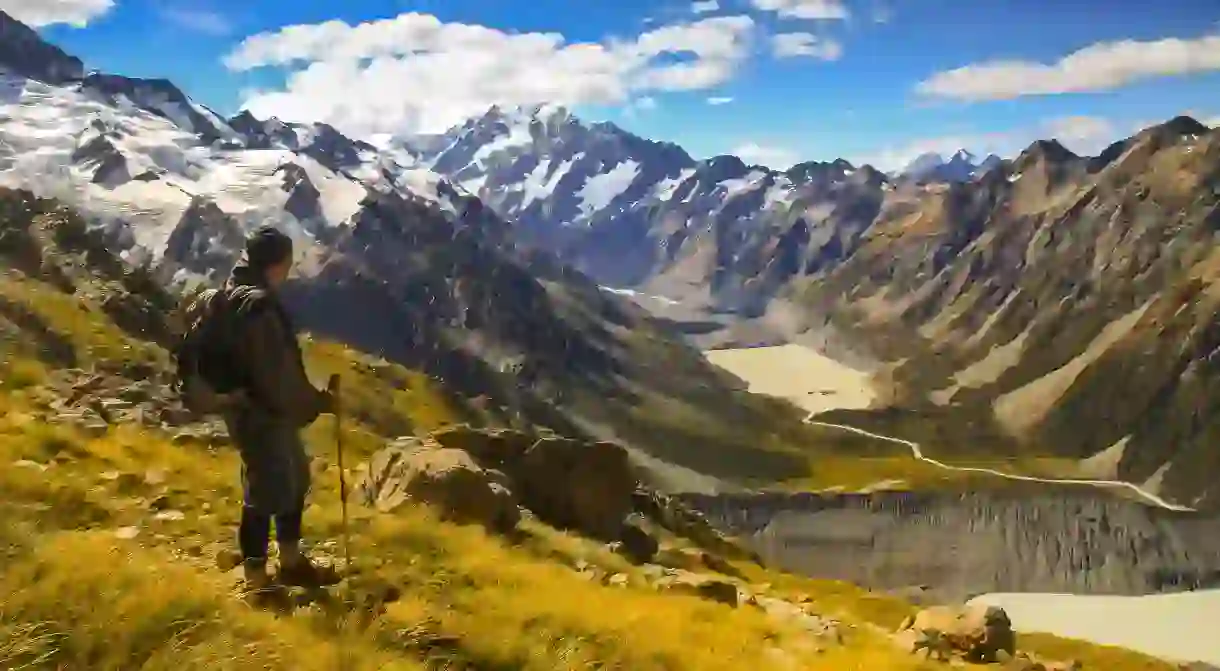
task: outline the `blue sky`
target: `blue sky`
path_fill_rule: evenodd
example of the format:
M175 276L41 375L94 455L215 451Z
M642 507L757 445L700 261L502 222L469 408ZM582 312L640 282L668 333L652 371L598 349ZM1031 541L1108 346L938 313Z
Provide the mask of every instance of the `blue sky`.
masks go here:
M0 0L0 8L39 25L45 35L95 68L135 76L170 78L194 98L226 114L248 106L257 113L296 120L322 119L358 136L436 130L495 103L522 104L558 100L590 119L608 119L649 138L677 141L697 157L732 152L779 167L796 160L847 158L893 168L925 150L1015 153L1036 138L1056 136L1078 152L1093 152L1136 129L1187 112L1207 121L1220 117L1220 4L1212 0L979 0L755 0L578 2L574 0L303 0L253 3L246 0Z

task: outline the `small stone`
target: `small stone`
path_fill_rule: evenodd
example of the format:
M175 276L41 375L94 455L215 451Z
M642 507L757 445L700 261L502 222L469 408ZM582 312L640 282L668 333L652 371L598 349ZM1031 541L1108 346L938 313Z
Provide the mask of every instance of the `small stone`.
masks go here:
M136 538L140 533L140 528L133 526L120 527L115 532L115 537L122 540L130 540Z
M144 482L149 485L154 487L165 483L168 476L165 469L150 469L144 473Z
M25 459L13 462L12 466L19 468L27 468L45 472L49 467L49 466L29 460L23 460Z
M178 510L163 510L154 515L154 519L160 521L180 521L185 519L185 513Z
M241 564L242 558L239 552L232 550L222 550L216 553L216 567L223 572L231 571Z
M158 511L166 509L170 503L168 495L160 495L149 502L148 506L151 510Z

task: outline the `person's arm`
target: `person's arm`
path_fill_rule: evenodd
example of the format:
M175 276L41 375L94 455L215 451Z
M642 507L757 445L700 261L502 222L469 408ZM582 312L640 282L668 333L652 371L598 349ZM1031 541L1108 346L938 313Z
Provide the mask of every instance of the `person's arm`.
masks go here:
M287 333L280 318L271 306L260 306L248 314L242 338L245 351L243 360L249 367L249 381L255 401L274 414L291 418L302 426L314 421L329 405L327 393L314 387L307 376L302 362L289 339L295 336Z

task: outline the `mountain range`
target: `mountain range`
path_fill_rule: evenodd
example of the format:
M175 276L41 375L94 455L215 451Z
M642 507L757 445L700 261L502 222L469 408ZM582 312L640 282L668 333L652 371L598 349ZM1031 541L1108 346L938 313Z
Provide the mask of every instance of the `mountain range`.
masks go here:
M368 143L329 126L222 116L196 103L169 82L85 72L82 63L0 12L0 183L63 199L81 210L116 250L171 283L216 282L233 261L245 230L274 222L299 241L301 270L288 295L308 328L430 372L473 396L485 394L536 421L626 442L647 462L692 489L792 478L808 466L810 444L794 408L743 393L741 382L714 368L666 322L604 287L658 296L715 315L746 321L784 310L790 337L828 329L845 332L851 356L874 370L888 400L885 410L838 412L836 417L926 441L933 453L1047 454L1070 457L1100 476L1131 480L1189 505L1216 506L1220 388L1212 382L1220 351L1215 246L1220 194L1220 134L1188 117L1176 118L1117 142L1095 157L1077 156L1054 140L1040 140L1012 159L925 155L896 175L841 160L799 163L783 172L723 155L698 161L676 144L646 140L609 123L588 123L562 107L495 108L442 134Z
M930 442L929 449L967 457L973 452L1066 456L1080 461L1082 474L1133 481L1194 506L1215 506L1220 492L1213 482L1220 455L1214 446L1220 397L1211 381L1217 360L1215 244L1220 190L1220 132L1182 116L1118 141L1096 156L1078 156L1054 140L1038 140L1014 158L926 155L897 175L843 161L802 163L782 172L726 156L697 161L673 145L642 140L610 124L586 124L560 108L542 107L528 110L492 110L418 152L420 161L449 176L518 226L518 233L605 284L751 320L781 310L791 321L788 336L831 328L847 332L853 359L871 364L892 407L884 412L833 412L838 417Z
M191 99L170 82L87 72L79 60L42 41L35 32L0 12L0 186L25 189L75 207L114 252L171 286L221 282L240 252L244 234L260 224L275 224L295 239L298 272L284 293L304 329L441 378L450 390L487 403L512 425L542 425L571 434L620 440L658 479L680 489L714 489L756 479L775 481L807 471L799 413L779 402L747 394L741 381L715 367L631 301L605 290L546 251L516 242L512 224L448 178L419 165L409 146L374 147L324 124L291 124L239 114L229 120Z

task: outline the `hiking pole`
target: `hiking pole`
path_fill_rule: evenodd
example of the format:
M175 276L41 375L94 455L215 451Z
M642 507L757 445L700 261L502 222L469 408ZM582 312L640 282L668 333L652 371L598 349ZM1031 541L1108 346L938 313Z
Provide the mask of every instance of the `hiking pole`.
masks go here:
M328 384L328 390L331 395L332 409L334 417L334 437L336 450L341 502L341 540L343 549L344 565L344 575L347 579L347 590L350 603L352 594L351 577L352 571L350 553L350 545L347 483L343 453L342 428L342 409L340 395L340 377L337 373L330 377ZM343 635L339 639L339 671L345 671L348 667L347 655L343 645Z
M338 374L332 375L328 383L328 389L332 397L334 420L334 437L336 446L341 502L341 538L343 546L345 573L350 575L351 571L348 502L348 491L344 460L342 433L342 418L340 394L340 378Z

